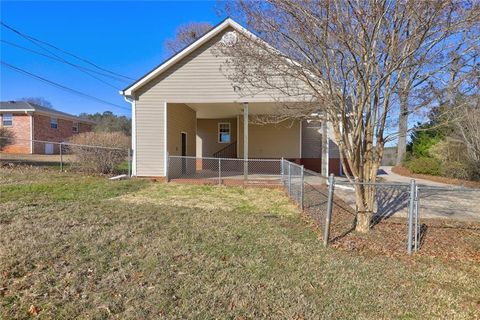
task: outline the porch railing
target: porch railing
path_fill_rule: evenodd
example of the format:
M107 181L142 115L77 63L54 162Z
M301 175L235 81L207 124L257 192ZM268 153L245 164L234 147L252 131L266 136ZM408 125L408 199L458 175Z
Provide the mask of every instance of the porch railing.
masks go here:
M237 143L236 141L232 143L221 149L213 154L213 157L216 158L237 158Z

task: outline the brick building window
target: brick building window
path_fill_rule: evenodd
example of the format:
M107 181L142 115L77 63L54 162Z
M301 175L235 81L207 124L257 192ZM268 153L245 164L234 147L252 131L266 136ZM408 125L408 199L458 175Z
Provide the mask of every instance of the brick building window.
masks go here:
M78 133L79 131L79 123L77 122L73 122L72 131L74 133Z
M2 115L2 122L3 126L12 126L13 124L13 114L9 113L6 113Z
M56 129L57 129L58 125L58 119L56 118L51 118L50 124L51 128Z

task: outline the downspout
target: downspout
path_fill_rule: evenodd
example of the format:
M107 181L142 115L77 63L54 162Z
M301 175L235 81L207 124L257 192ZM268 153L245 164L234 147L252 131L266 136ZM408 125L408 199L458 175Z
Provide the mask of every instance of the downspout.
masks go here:
M137 165L136 138L136 109L135 100L130 96L131 97L124 96L125 101L131 104L132 105L131 122L131 135L132 133L131 139L132 139L131 143L133 152L132 153L132 176L136 176L137 174Z

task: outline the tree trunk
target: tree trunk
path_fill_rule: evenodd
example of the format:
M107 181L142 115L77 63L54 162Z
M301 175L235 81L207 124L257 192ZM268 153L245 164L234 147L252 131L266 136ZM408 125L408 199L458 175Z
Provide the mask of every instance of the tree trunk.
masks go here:
M400 105L399 128L399 135L397 148L397 152L396 165L400 165L405 157L406 151L407 140L408 120L408 114L409 110L408 105L408 93L405 92L401 94L400 101Z
M355 193L357 212L356 231L363 233L368 233L370 229L375 206L375 197L376 187L372 184L376 182L377 173L380 163L381 156L379 157L372 158L365 163L362 170L363 179L360 179L361 183L355 184ZM380 148L379 153L383 154L383 144L378 144L376 148Z
M355 228L357 232L366 233L369 231L370 226L371 214L367 208L365 194L363 189L364 185L355 185L355 195L356 203L357 219Z
M357 220L355 230L362 233L368 233L370 229L372 217L373 217L375 200L375 187L371 185L365 184L359 184L355 186L355 195L357 211Z

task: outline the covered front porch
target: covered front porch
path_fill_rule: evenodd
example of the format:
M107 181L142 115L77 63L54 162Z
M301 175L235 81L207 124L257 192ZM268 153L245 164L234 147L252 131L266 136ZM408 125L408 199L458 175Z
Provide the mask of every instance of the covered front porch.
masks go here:
M322 144L322 137L328 138L328 131L322 136L322 121L318 118L314 121L288 120L273 123L269 122L260 123L261 117L274 115L276 111L275 103L266 102L262 103L258 102L252 103L168 103L166 107L167 125L167 156L169 161L168 168L168 176L187 179L212 178L216 179L222 164L223 179L241 178L275 180L281 175L281 158L285 159L298 164L312 167L318 171L324 166L330 170L325 170L325 176L329 172L340 174L339 170L329 166L329 146L332 142ZM250 165L243 161L234 161L234 159L249 159ZM217 159L231 159L220 163ZM327 155L322 158L321 153Z

